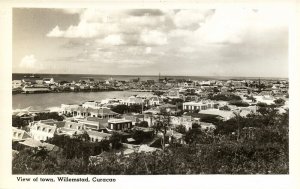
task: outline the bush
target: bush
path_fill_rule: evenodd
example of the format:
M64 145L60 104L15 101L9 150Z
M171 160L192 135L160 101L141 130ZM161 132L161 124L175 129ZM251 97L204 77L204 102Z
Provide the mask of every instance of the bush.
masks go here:
M231 105L235 105L239 107L247 107L250 105L246 102L240 101L230 101L229 104Z
M240 96L232 94L228 95L222 94L218 94L214 95L209 95L208 98L212 100L223 101L227 101L238 100L242 100Z
M230 111L231 109L226 105L224 106L219 108L219 110L221 110Z

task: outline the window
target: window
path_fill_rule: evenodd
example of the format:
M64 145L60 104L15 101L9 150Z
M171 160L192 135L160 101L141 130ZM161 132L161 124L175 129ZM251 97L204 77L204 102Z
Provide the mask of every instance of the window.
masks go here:
M37 130L40 130L40 126L39 127L38 125Z
M52 130L53 129L49 129L48 132L50 133Z
M45 127L43 127L42 131L45 131Z

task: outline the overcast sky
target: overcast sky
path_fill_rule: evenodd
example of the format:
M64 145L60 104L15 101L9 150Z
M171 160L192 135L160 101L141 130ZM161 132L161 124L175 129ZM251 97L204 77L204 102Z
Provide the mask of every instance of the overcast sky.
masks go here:
M114 10L92 9L13 9L13 73L53 73L76 74L111 74L134 75L157 75L159 72L164 75L225 76L280 77L288 77L288 17L286 13L271 9L222 9L202 10L198 9L180 10L158 10L154 9Z

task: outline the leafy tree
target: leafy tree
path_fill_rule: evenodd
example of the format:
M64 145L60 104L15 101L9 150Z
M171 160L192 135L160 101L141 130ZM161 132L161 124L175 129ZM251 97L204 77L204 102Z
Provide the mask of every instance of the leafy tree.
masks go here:
M35 117L34 116L34 121L45 120L49 119L53 119L59 121L63 121L64 117L57 114L59 113L55 112L45 112L47 113L41 112L43 113L37 113Z
M246 102L241 101L237 101L233 100L235 101L230 101L229 104L238 106L239 107L247 107L250 105Z
M148 122L146 121L142 121L138 124L140 128L141 127L145 127L145 128L149 127L148 124Z
M258 102L256 105L259 107L267 107L268 105L267 104L262 102Z
M26 124L24 120L18 116L13 115L12 118L12 126L15 127L21 128L22 127L26 126Z
M119 149L121 147L121 143L123 138L122 135L116 132L113 132L111 137L110 138L110 142L113 150L114 149Z
M134 130L132 136L132 138L136 140L137 143L142 143L147 141L151 141L153 138L153 132L145 132L141 130Z
M186 127L183 125L178 125L175 129L175 131L179 133L184 134L186 133Z
M122 114L123 114L129 111L129 107L126 105L116 105L118 106L114 106L111 110L117 113Z
M210 94L208 97L209 99L214 100L230 101L235 100L242 100L240 96L232 94L228 95L222 94L215 94L217 95Z
M218 108L221 110L230 111L231 110L226 104L225 106Z
M280 106L284 105L285 101L284 99L280 98L275 100L274 99L274 103L278 106Z

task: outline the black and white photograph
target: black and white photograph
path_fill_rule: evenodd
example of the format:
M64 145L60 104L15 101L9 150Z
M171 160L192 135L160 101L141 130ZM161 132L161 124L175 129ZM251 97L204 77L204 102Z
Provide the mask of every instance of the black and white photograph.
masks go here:
M84 7L36 7L25 6L11 8L11 94L11 125L6 125L9 130L11 147L8 151L11 157L9 164L12 176L16 176L15 182L27 182L27 175L43 183L84 183L117 182L115 175L158 177L165 175L182 176L210 176L225 175L230 176L261 175L286 176L290 175L290 124L289 108L290 80L291 20L292 12L285 8L256 6L168 7ZM45 175L57 175L49 178Z

